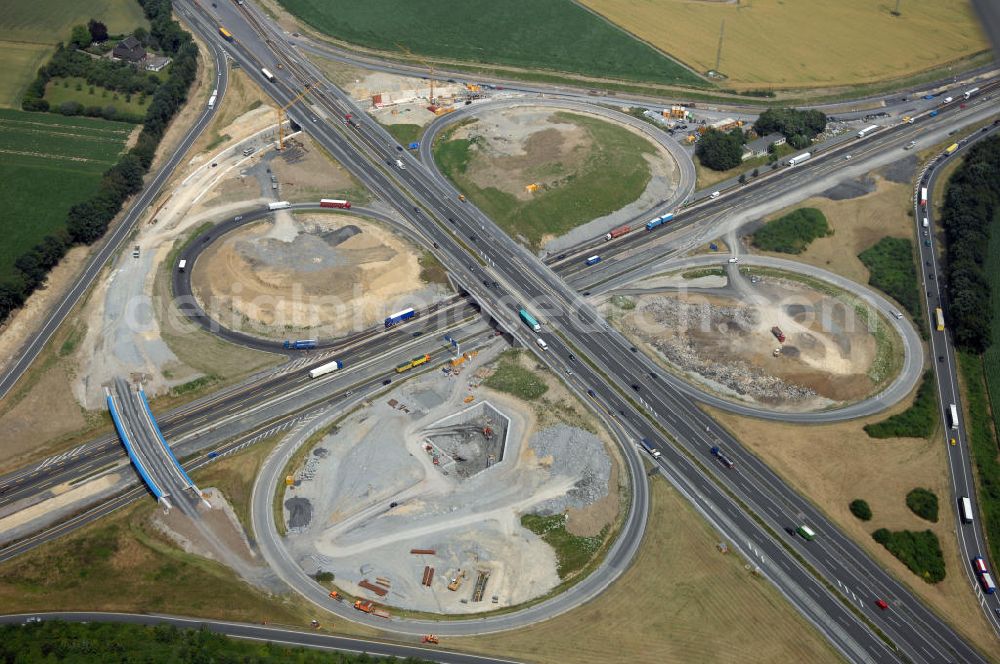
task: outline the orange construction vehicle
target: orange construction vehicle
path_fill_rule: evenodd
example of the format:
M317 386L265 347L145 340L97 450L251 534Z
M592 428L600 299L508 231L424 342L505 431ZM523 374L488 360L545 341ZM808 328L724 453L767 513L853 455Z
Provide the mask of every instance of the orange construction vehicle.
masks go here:
M340 595L338 591L333 590L329 593L329 597L334 599L338 601L342 601L344 598Z
M440 642L437 636L432 634L427 634L422 639L422 643L437 644Z
M369 601L357 600L354 604L354 608L358 610L362 611L366 613L372 613L375 609L374 603Z

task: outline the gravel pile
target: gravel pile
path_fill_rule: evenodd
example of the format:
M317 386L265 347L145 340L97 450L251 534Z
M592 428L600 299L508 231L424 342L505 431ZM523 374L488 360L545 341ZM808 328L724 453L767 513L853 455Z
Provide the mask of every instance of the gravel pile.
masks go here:
M682 302L674 298L653 298L643 304L640 310L641 317L661 325L669 329L681 330L685 327L700 327L704 329L717 329L721 326L725 326L731 331L735 329L742 333L749 333L760 324L760 311L754 306L724 306L706 303L692 303Z
M580 478L566 495L540 503L532 512L544 515L559 514L570 508L583 508L607 496L611 467L611 461L600 439L586 431L560 424L536 432L528 443L539 459L552 458L551 471L554 475L576 476Z
M692 343L681 336L665 339L644 335L638 328L630 327L625 333L644 337L670 362L685 371L693 372L738 394L762 402L800 402L814 397L816 393L811 389L790 383L740 361L722 362L700 356ZM705 329L726 328L728 333L748 334L759 325L760 311L753 306L722 306L705 303L691 304L680 302L672 298L656 298L645 303L640 311L646 319L675 330L694 327Z

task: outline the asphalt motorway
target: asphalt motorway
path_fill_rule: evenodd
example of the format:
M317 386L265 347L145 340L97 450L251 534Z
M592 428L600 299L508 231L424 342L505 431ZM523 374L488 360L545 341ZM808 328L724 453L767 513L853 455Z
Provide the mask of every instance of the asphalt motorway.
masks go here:
M14 614L0 616L0 624L24 625L27 620L76 622L85 623L115 623L150 626L170 625L179 629L205 629L211 632L245 640L264 642L289 647L299 647L389 658L415 658L443 664L514 664L515 660L488 657L452 652L443 649L332 635L317 631L303 631L288 627L182 617L166 615L99 612L50 612L46 613Z
M559 321L559 332L545 335L550 351L536 353L555 370L564 371L570 353L584 353L604 371L579 363L572 382L593 389L602 400L619 402L623 417L650 428L650 436L665 448L671 445L659 428L653 429L656 413L670 413L679 420L676 433L693 443L700 438L690 427L701 419L709 429L713 423L688 400L649 380L646 371L637 367L626 341L610 329L591 308L471 205L459 203L452 190L442 190L413 158L393 150L397 143L368 122L358 129L315 122L309 132L366 185L402 211L443 249L439 253L483 308L513 332L522 344L533 347L534 339L517 322L516 313L498 301L498 293L479 286L480 273L494 275L504 291L518 293L544 309L543 318ZM885 644L859 617L861 610L838 592L835 584L854 583L854 576L842 580L824 573L824 581L800 565L791 548L740 505L721 492L715 477L708 485L718 494L717 513L727 504L773 561L788 569L786 577L776 573L770 576L805 615L820 615L813 621L851 660L893 660L894 656ZM914 661L983 661L948 627L909 595L907 599L930 620L897 623L900 618L864 613L864 620L872 621ZM266 20L249 13L246 19L236 15L226 17L227 27L238 35L237 58L252 58L245 64L255 70L258 64L279 70L274 80L261 83L280 101L290 99L295 89L322 76L279 50L272 54L265 44L276 42ZM764 474L740 485L740 489L768 504L775 485L799 504L806 504L775 476ZM354 107L334 86L321 86L313 98L335 117ZM855 547L867 576L891 585L891 577ZM650 386L642 401L622 399L630 388L629 384ZM835 528L818 514L814 524L822 533ZM466 238L482 252L471 263ZM839 541L832 535L824 546L822 536L814 549L830 548ZM422 210L433 210L436 219L420 223ZM700 468L692 465L685 469L693 479L701 476ZM309 108L295 110L307 127ZM794 515L779 517L784 524L797 522ZM396 157L405 164L403 168L393 167ZM283 67L278 69L275 57L282 57ZM762 488L756 482L762 478L769 483ZM254 12L248 4L241 10ZM456 228L446 227L445 218Z
M985 533L982 527L981 514L972 465L972 456L959 386L956 353L947 329L936 330L932 311L946 301L938 260L936 232L940 230L931 200L935 186L945 166L964 155L977 140L1000 133L995 126L990 132L980 132L966 141L951 155L943 153L937 157L918 181L913 199L914 219L918 233L924 233L922 218L927 217L929 226L923 241L918 245L925 300L928 312L929 340L932 355L935 359L935 376L939 397L941 422L945 424L940 442L947 451L951 480L951 509L958 527L958 540L962 555L963 573L996 634L1000 634L1000 595L984 595L973 571L971 560L977 556L989 557ZM958 500L965 496L971 501L974 518L973 523L963 523ZM918 190L927 186L929 194L926 206L921 205ZM949 407L952 403L957 407L958 422L952 424ZM995 567L990 570L995 580L997 571Z
M454 270L454 275L476 298L484 310L506 325L525 346L534 341L517 322L516 314L497 303L497 293L478 286L480 271L495 275L498 282L551 313L548 319L560 321L559 333L546 335L551 351L537 354L555 370L564 370L567 356L578 348L603 364L603 373L588 369L577 372L574 382L605 391L604 398L622 400L631 385L651 384L640 403L634 397L623 403L622 413L652 426L656 413L672 410L687 428L700 419L710 430L712 423L689 401L658 383L649 384L642 358L633 359L627 343L604 323L591 308L471 205L457 203L451 190L441 190L416 161L393 150L396 142L368 122L357 128L314 122L310 133L377 195L392 203L442 248L439 254ZM882 659L889 653L880 638L857 619L856 606L845 600L833 584L853 583L854 576L842 580L824 573L824 581L802 568L778 536L743 511L739 512L753 533L775 549L774 560L795 570L797 587L810 589L827 614L820 627L842 650L860 658ZM321 74L281 50L270 51L280 34L248 4L235 10L230 14L226 26L238 36L233 53L281 104L308 82L322 80ZM899 618L865 614L914 661L983 661L960 637L904 590L901 595L923 619L897 623ZM763 474L740 486L741 490L766 503L774 491L784 492L795 506L808 504L773 475ZM312 100L335 118L356 108L335 86L319 86ZM814 524L824 535L812 549L828 549L827 556L839 555L831 549L845 539L818 513ZM852 551L866 576L889 586L896 582L855 546ZM444 224L445 217L482 252L473 260L482 261L480 269L469 261L470 245ZM303 126L309 126L310 104L299 104L290 111ZM216 40L214 20L200 25L204 37ZM274 67L272 81L257 74L258 66ZM654 438L663 446L671 445L658 429ZM432 210L435 218L423 221L422 210ZM844 564L833 564L835 571L847 571ZM394 167L395 157L404 163L402 168ZM804 601L793 600L805 613ZM647 408L655 412L648 420ZM699 439L692 435L688 445Z
M153 201L174 170L184 159L191 146L201 134L214 116L219 103L213 108L206 108L187 132L171 156L160 168L131 205L125 216L104 238L103 243L90 260L77 280L61 299L37 333L31 337L21 350L17 359L6 368L0 379L0 400L8 393L34 360L40 351L69 314L125 238L129 236L139 219ZM215 61L219 101L224 97L228 84L228 71L223 50L213 42L210 47Z

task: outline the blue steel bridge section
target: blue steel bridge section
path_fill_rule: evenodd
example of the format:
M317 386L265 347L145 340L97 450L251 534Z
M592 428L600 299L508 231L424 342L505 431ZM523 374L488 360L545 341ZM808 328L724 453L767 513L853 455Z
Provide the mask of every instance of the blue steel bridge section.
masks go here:
M106 396L108 407L116 429L123 444L133 465L149 489L157 499L159 501L163 501L165 496L163 491L150 475L149 472L138 456L115 405L115 398L109 391Z
M181 465L165 439L155 419L143 390L135 390L124 380L116 378L113 390L108 390L107 403L118 433L136 470L156 498L168 508L172 507L171 500L192 518L197 516L195 505L201 493Z

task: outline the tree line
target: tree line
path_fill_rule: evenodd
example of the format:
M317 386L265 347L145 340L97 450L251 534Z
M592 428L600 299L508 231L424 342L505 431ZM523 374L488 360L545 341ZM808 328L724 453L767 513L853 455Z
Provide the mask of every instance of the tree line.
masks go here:
M150 40L173 58L168 78L154 91L143 122L143 128L134 147L125 153L118 162L104 173L96 193L89 199L76 204L69 210L65 228L47 236L30 250L16 259L14 275L0 282L0 322L4 321L14 309L18 308L45 279L48 273L74 244L90 244L101 238L128 198L142 189L144 177L151 165L160 142L171 120L183 105L197 72L198 50L192 39L171 16L171 0L138 0L150 24Z
M1000 203L1000 137L994 136L977 143L969 150L963 163L954 173L949 181L941 216L947 246L947 286L949 314L955 341L962 349L981 354L990 344L993 314L991 306L991 289L987 272L991 225Z
M55 620L23 625L5 625L0 628L0 661L29 664L37 662L69 662L103 664L111 662L142 662L152 664L182 662L213 662L221 664L252 662L260 664L280 663L311 664L432 664L426 660L410 658L404 660L349 653L329 652L238 640L203 629L180 629L164 624L152 626L110 623L69 623Z
M795 149L801 149L809 146L815 137L825 129L828 119L823 112L815 110L799 110L792 108L769 108L759 116L753 127L757 135L761 137L774 133L780 133L785 136L787 143ZM743 147L746 141L746 136L741 128L735 128L727 132L709 129L700 136L696 149L696 154L703 165L714 170L723 171L737 167L742 163Z

